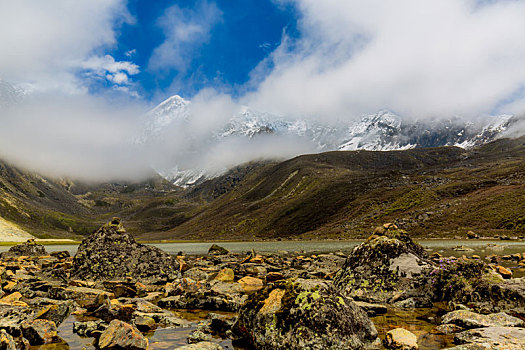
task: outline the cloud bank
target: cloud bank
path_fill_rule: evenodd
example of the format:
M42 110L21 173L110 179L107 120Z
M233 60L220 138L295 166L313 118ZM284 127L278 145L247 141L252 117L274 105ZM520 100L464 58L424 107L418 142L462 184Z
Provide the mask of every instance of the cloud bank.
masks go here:
M138 51L130 48L122 62L107 52L117 44L120 27L136 20L128 13L126 0L48 0L21 0L0 2L0 78L30 89L34 93L17 106L0 107L0 158L49 175L101 180L138 178L149 175L151 166L165 169L175 165L184 168L204 168L214 172L254 158L288 157L301 153L315 151L315 147L307 142L290 137L258 136L249 141L235 137L220 141L213 135L244 105L280 116L315 119L327 123L348 122L368 113L388 110L407 118L432 119L459 116L470 119L501 113L522 114L525 109L525 2L509 0L491 1L457 0L346 0L271 0L278 4L295 7L298 15L298 32L292 36L284 32L281 44L252 71L252 80L242 87L231 87L245 92L235 97L209 89L198 92L193 98L189 112L181 121L167 124L161 136L143 144L133 143L144 131L147 103L91 95L89 89L93 81L103 82L111 93L116 90L134 96L134 79L143 69L164 77L176 71L170 90L181 85L181 79L195 80L198 72L187 72L200 47L213 38L213 27L223 19L223 13L212 0L200 0L190 9L175 5L167 8L156 23L166 39L154 49L145 68L132 62Z
M525 42L522 38L525 31L525 1L499 1L447 0L431 1L409 0L390 1L378 0L361 1L315 0L278 0L283 4L294 4L300 12L300 39L294 40L285 35L281 45L256 71L254 80L262 83L242 100L246 104L280 114L310 115L319 118L354 118L359 115L385 109L393 111L401 115L422 118L448 117L459 115L470 118L493 113L522 113L525 106Z
M0 131L0 159L39 173L55 177L67 176L75 179L103 181L139 179L151 175L152 171L143 150L133 143L133 136L139 134L142 127L144 111L140 105L133 105L126 101L109 103L105 99L76 95L63 97L50 94L35 94L26 99L22 104L0 108L2 124Z

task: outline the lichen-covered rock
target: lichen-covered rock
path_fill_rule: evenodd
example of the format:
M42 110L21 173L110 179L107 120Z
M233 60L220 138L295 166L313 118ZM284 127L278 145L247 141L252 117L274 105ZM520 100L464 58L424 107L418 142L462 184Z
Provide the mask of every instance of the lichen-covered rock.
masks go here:
M235 277L234 271L230 268L226 268L222 270L221 270L214 279L219 281L228 282L233 282Z
M68 317L75 308L73 301L69 300L64 302L48 305L36 310L35 314L33 315L35 319L44 319L52 321L58 326Z
M108 324L101 320L94 321L78 321L73 323L73 331L74 333L84 337L93 337L97 333L100 335L108 326Z
M297 279L278 282L252 295L241 309L233 330L237 336L247 342L256 349L336 349L340 350L351 349L362 349L377 340L377 332L373 324L364 311L351 300L340 294L325 282L321 281Z
M13 246L8 251L1 254L1 258L16 256L42 256L47 255L47 253L44 246L36 243L34 239L30 239L24 243Z
M421 289L429 295L433 301L450 301L463 304L467 304L476 310L485 313L491 313L511 310L514 313L525 313L525 278L505 280L488 265L481 261L463 259L449 258L440 260L438 265L425 276Z
M129 324L119 320L113 320L105 330L103 331L98 340L98 349L108 349L117 350L121 349L134 350L144 350L148 348L149 341L141 334L135 326Z
M143 281L149 279L156 279L173 280L179 276L179 264L177 260L165 252L155 247L137 243L131 235L124 230L118 218L114 218L111 222L103 226L97 231L84 240L80 246L74 258L70 278L86 280L112 280L127 277Z
M60 287L54 287L49 290L49 297L59 300L74 300L80 307L88 309L90 311L96 310L98 308L102 305L109 302L110 299L114 298L113 293L98 289L83 287L70 287L66 288Z
M30 311L27 306L22 306L0 305L0 329L4 329L8 333L14 337L19 337L22 335L21 324L27 320L31 321Z
M421 276L423 272L431 266L427 254L421 246L413 241L405 231L397 229L396 225L390 225L377 230L375 234L369 237L367 241L359 245L351 252L343 266L334 277L334 285L343 293L355 299L375 303L386 303L397 293L414 287L413 282L414 277Z
M238 282L246 293L252 293L257 291L263 288L264 287L264 283L261 279L253 277L247 276L239 280Z

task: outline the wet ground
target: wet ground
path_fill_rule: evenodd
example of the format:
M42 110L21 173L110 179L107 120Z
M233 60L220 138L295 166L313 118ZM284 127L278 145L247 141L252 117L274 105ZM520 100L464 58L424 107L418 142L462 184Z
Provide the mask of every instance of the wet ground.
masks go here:
M440 324L440 316L445 313L445 306L438 304L433 308L418 309L409 311L390 308L387 314L372 318L382 340L386 332L394 328L401 327L409 330L418 336L418 341L420 350L443 349L453 346L453 336L440 334L435 331L435 327ZM494 254L501 256L525 252L525 242L521 241L457 240L424 240L419 242L426 248L429 253L438 252L444 256L466 256L479 255L481 259ZM286 250L291 252L300 251L311 253L334 251L348 252L361 241L332 241L319 244L319 242L241 242L220 244L233 251L248 251L253 248L259 251L273 252ZM193 322L192 327L179 329L158 329L148 334L151 350L173 349L187 344L187 337L197 327L199 322L204 319L209 312L201 310L171 310L178 316ZM73 322L78 321L86 321L76 316L70 316L59 328L59 336L63 338L66 343L60 344L53 344L31 347L32 350L94 349L92 344L93 338L83 338L73 333ZM191 254L206 253L211 243L172 243L156 245L171 253L182 251ZM525 269L518 267L515 261L502 260L500 264L510 268L513 272L515 277L525 277ZM48 251L70 250L73 255L76 251L76 246L47 246ZM213 339L225 349L241 349L233 346L230 340ZM230 313L226 314L233 317L235 314Z
M386 314L372 318L382 340L389 330L399 327L409 330L418 336L419 350L429 350L442 349L454 346L453 342L453 335L438 334L434 328L439 325L441 315L445 313L445 305L438 304L433 308L425 308L413 310L403 310L391 308ZM171 350L181 346L187 345L187 338L197 326L199 321L205 319L209 311L199 310L173 310L174 314L193 322L193 327L177 329L160 329L146 334L149 340L151 350ZM56 350L79 349L94 350L95 348L92 344L93 338L81 337L73 333L73 322L78 321L86 321L87 319L75 316L71 316L59 326L59 335L64 339L65 343L59 344L51 344L31 347L31 350ZM219 343L226 350L242 350L242 347L234 346L230 340L222 340L217 338L212 341ZM235 313L221 313L221 314L234 317Z

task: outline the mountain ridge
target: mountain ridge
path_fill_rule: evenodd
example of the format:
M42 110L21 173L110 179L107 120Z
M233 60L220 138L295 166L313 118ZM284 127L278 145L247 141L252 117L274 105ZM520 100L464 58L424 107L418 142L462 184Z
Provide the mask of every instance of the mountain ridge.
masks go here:
M244 105L217 129L213 131L213 138L219 141L234 137L242 137L248 140L256 138L260 135L279 135L285 137L292 136L306 141L313 145L318 152L338 150L373 150L378 151L447 146L458 146L464 148L476 147L504 136L521 118L509 115L480 118L475 122L467 121L460 118L440 119L431 121L406 119L387 111L362 116L360 119L346 122L320 123L306 119L281 117L263 112L257 112ZM162 137L163 128L170 126L188 127L187 122L193 117L189 108L192 102L175 95L162 102L151 112L153 117L149 119L145 134ZM159 171L165 178L180 186L191 186L221 174L216 171L210 172L205 167L188 169L174 166Z

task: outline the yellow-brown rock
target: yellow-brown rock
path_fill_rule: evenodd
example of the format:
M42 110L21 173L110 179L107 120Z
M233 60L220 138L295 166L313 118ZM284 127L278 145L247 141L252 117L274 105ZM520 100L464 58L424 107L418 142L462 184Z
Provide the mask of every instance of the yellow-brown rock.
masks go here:
M386 333L384 344L385 348L389 349L402 350L417 350L418 348L417 340L417 336L411 332L405 329L401 328L396 328Z
M282 299L286 292L284 289L275 289L270 292L270 293L267 299L265 299L264 304L260 310L258 311L262 314L270 314L274 313L280 309L282 305Z
M230 282L234 281L234 271L230 268L225 268L219 272L215 278L215 280L226 282Z
M246 293L252 293L261 289L264 287L264 283L261 279L248 276L246 276L238 281L238 284L239 283Z
M512 271L500 265L496 265L495 267L496 271L497 272L505 279L510 279L512 276Z
M105 331L101 335L98 342L98 349L114 349L143 350L148 349L148 339L143 336L138 329L134 326L119 320L113 320Z

